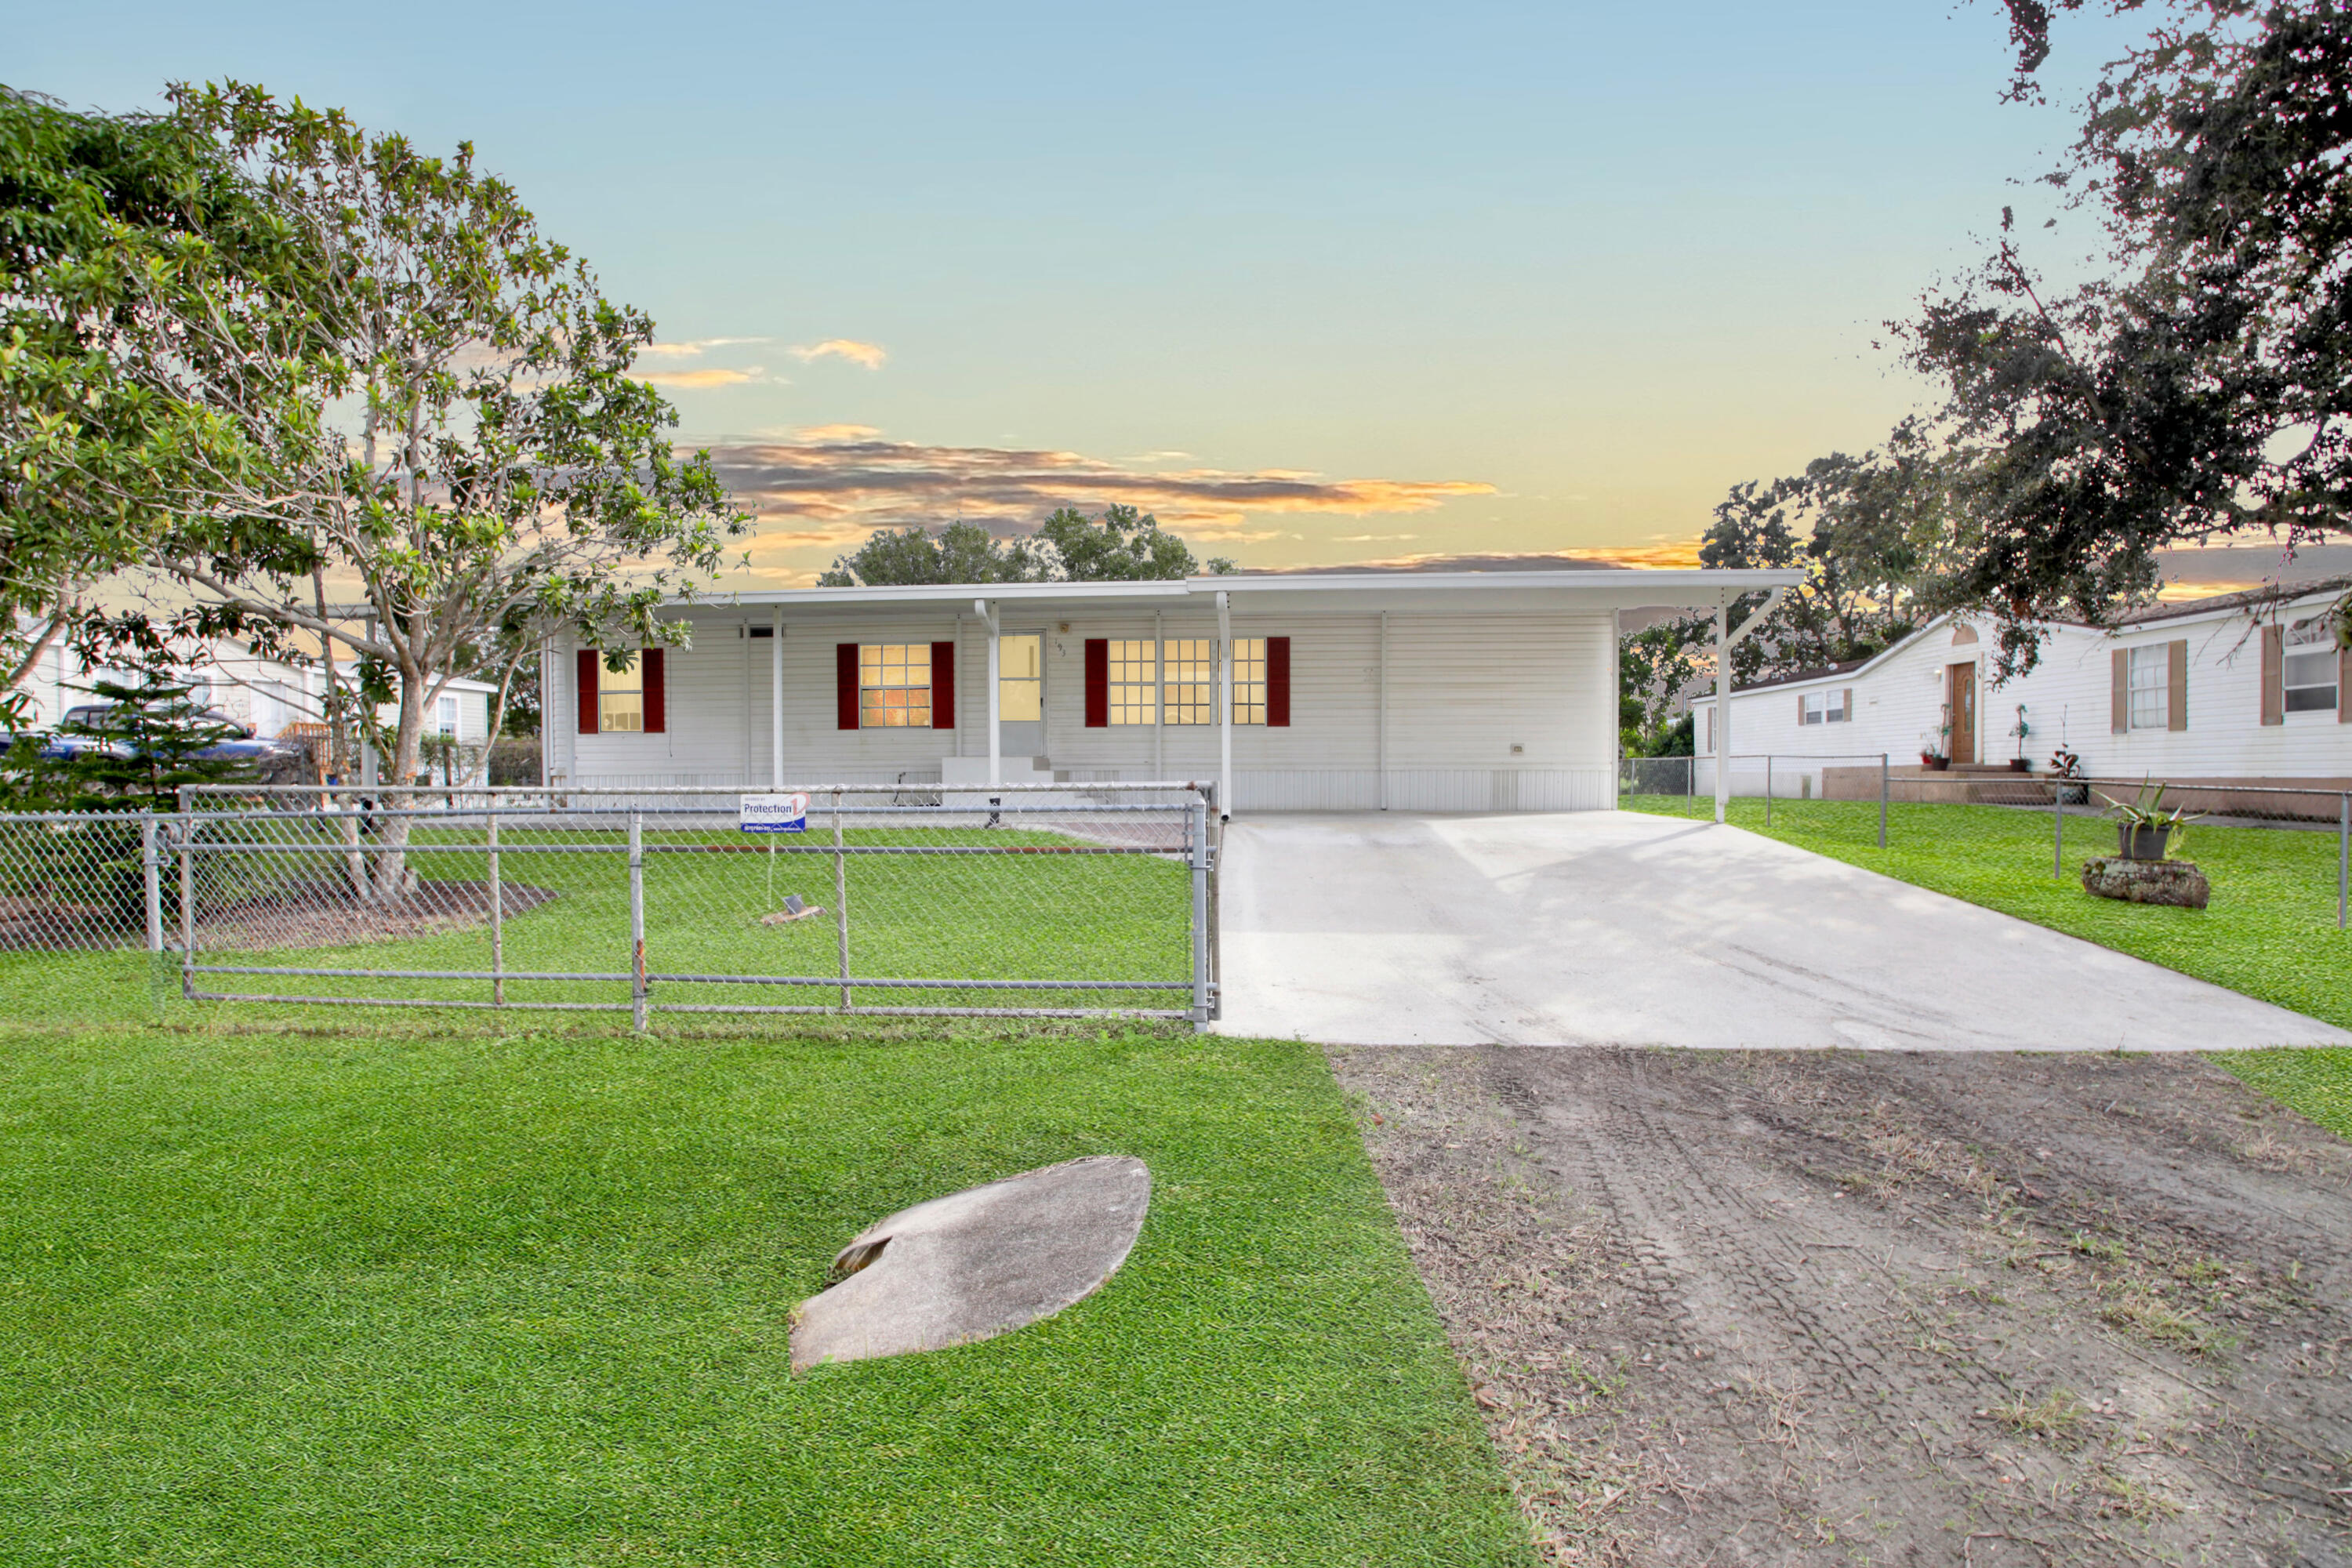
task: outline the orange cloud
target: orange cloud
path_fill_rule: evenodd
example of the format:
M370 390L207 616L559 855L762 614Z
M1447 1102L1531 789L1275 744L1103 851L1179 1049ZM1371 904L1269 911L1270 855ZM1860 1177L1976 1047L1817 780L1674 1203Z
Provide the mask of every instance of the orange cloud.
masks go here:
M887 358L887 351L877 344L850 339L831 339L812 345L793 346L788 351L804 363L826 357L837 357L861 365L870 370L878 369Z
M638 349L640 356L672 358L696 357L712 348L745 344L763 344L773 341L766 337L713 337L670 343L649 343Z
M731 489L764 520L805 526L813 522L866 530L962 518L1021 533L1061 505L1093 511L1114 502L1131 505L1203 537L1255 542L1241 531L1268 514L1327 513L1347 516L1427 511L1458 497L1494 494L1494 486L1470 479L1327 479L1292 470L1145 469L1064 451L940 447L882 440L867 426L815 426L793 442L723 444L711 448L712 460Z
M673 372L641 373L635 378L653 385L676 388L700 389L742 384L759 378L763 373L762 367L754 366L747 369L730 369L711 367Z

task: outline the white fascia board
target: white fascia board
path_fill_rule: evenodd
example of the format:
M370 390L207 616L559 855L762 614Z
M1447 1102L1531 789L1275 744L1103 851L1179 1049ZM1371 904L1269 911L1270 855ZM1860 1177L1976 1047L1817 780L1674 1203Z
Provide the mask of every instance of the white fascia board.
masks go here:
M1884 664L1938 630L1949 626L1958 616L1949 611L1937 616L1901 640L1851 670L1825 674L1802 680L1776 681L1771 685L1734 689L1733 698L1753 694L1790 690L1799 691L1820 686L1851 684L1873 673ZM1702 696L1692 697L1688 705L1694 709L1714 703L1714 692L1710 689Z
M1356 574L1203 576L1177 581L920 585L890 587L749 591L698 596L689 607L779 605L803 610L867 610L878 607L961 604L976 596L1009 604L1066 605L1075 608L1163 607L1194 602L1206 608L1216 592L1231 593L1236 608L1280 609L1295 613L1362 613L1383 609L1415 611L1587 608L1600 610L1659 606L1713 606L1745 595L1800 584L1805 574L1799 568L1747 571L1667 571L1605 570L1494 574Z

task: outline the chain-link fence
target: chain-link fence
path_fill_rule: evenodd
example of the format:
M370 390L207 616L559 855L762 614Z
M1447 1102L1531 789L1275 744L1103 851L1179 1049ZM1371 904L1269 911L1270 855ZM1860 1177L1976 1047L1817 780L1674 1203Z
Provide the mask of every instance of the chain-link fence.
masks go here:
M628 1012L640 1028L657 1011L1185 1018L1202 1025L1216 1015L1211 792L1190 784L983 787L838 785L777 791L345 790L311 787L189 790L183 812L141 818L0 818L0 868L18 950L143 945L177 968L178 994L191 1001Z
M2331 780L2300 785L2272 781L2103 777L2001 766L1897 766L1888 755L1734 755L1724 767L1735 821L1796 837L1811 833L1877 844L1971 843L2063 877L2071 857L2126 854L2124 818L2132 807L2185 814L2186 820L2156 848L2179 857L2210 836L2247 830L2298 836L2269 844L2270 855L2291 875L2332 893L2335 921L2342 929L2352 912L2352 791ZM1712 819L1717 761L1710 757L1625 758L1621 765L1620 801L1628 809Z

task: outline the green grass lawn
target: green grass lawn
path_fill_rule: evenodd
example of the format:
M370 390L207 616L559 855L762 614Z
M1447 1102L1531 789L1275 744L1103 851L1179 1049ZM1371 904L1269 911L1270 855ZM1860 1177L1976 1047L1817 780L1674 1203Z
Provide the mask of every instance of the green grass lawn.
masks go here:
M1339 1094L1315 1048L1135 1028L1091 1035L763 1027L633 1038L604 1023L492 1037L471 1017L353 1033L345 1016L308 1014L320 1027L10 1029L0 1038L0 1562L11 1564L1528 1563L1527 1537ZM1116 1152L1150 1163L1154 1205L1131 1259L1098 1295L1030 1330L951 1351L789 1375L788 1318L849 1235L897 1206L1078 1153Z
M2053 876L2053 826L2050 814L1980 805L1891 805L1887 849L1878 849L1876 803L1775 801L1768 830L1762 800L1733 799L1727 816L1735 826L2077 936L2345 1027L2352 1028L2352 934L2336 927L2337 840L2335 833L2190 825L2177 849L2205 870L2213 890L2204 911L2130 904L2085 894L2078 878L2084 858L2116 850L2115 825L2100 816L2070 816L2066 821L2065 877ZM2352 1137L2352 1049L2216 1053L2216 1062L2344 1136ZM1680 816L1713 812L1710 800L1628 795L1624 808Z

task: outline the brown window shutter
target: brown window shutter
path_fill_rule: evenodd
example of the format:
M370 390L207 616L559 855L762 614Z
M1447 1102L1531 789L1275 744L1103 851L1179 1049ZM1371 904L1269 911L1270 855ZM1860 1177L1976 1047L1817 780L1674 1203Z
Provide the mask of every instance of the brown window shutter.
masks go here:
M577 697L577 731L582 734L592 734L599 731L599 655L595 649L583 648L577 651L575 660Z
M2126 733L2129 727L2129 651L2124 648L2113 649L2111 700L2111 731L2117 734Z
M1288 727L1291 722L1291 639L1287 637L1269 637L1266 640L1266 722L1269 727Z
M2184 638L2168 644L2168 729L2175 732L2188 730L2188 643Z
M860 688L859 645L856 643L836 644L836 726L838 730L853 731L860 729Z
M651 647L639 654L643 700L643 731L648 733L666 732L666 649Z
M2284 627L2273 624L2263 627L2261 664L2261 724L2268 727L2284 723Z
M2338 704L2338 723L2352 724L2352 647L2339 647L2337 677Z
M956 644L951 641L935 641L930 644L930 664L932 727L936 730L953 730L956 726Z

